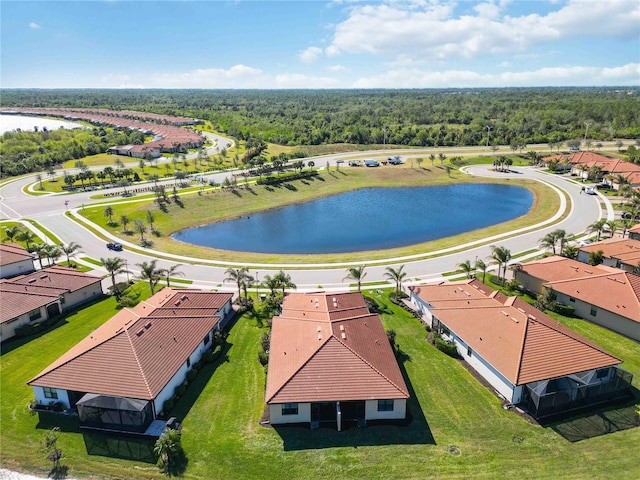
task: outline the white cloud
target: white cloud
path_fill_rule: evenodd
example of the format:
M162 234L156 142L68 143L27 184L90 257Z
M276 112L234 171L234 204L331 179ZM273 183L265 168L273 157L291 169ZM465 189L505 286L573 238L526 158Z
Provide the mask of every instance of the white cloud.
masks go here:
M162 88L264 88L268 78L261 70L240 64L234 66L227 70L219 68L198 69L187 72L179 73L159 73L151 75L151 79L155 87Z
M584 67L580 66L558 67L547 67L532 71L492 73L487 74L462 70L434 71L411 68L391 70L379 75L357 79L350 87L357 88L442 88L485 87L520 87L549 86L640 85L640 63L631 63L617 67Z
M341 72L349 70L345 66L341 65L337 64L339 65L331 65L327 67L328 70L334 72Z
M30 22L28 25L29 29L36 30L38 30L42 28L43 27L39 24L35 22Z
M299 52L298 56L302 62L307 63L312 63L316 61L320 57L322 53L322 49L317 47L310 47L300 52Z
M509 67L511 65L510 62L506 61L503 61L498 64L499 67L504 67L502 68Z
M636 0L609 0L605 2L582 0L570 0L565 4L558 5L558 9L545 15L534 14L512 17L501 13L505 3L486 2L473 7L475 14L454 17L452 4L443 5L424 2L393 2L382 4L353 6L346 20L336 25L333 40L326 50L327 55L334 56L340 53L365 53L377 55L393 55L409 51L419 56L428 56L432 58L445 58L453 56L467 58L505 52L522 52L534 46L562 39L584 36L597 37L633 38L638 36L640 20L640 3Z
M300 74L291 74L288 73L275 76L275 84L272 88L293 89L312 89L337 88L340 86L338 81L334 78L326 77L311 76Z

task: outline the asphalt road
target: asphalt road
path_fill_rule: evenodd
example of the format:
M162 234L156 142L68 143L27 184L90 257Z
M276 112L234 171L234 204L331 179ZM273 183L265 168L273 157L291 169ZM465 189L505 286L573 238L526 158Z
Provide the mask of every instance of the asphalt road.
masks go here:
M96 192L34 196L24 193L23 188L35 181L35 175L8 183L0 188L0 218L5 219L27 218L35 220L54 233L65 243L74 241L82 245L82 256L88 256L96 259L116 255L124 258L133 274L137 273L136 264L154 258L153 251L148 250L149 255L130 251L124 241L125 250L121 252L112 252L106 249L104 240L64 215L66 209L75 209L106 201L90 199ZM564 177L546 174L533 167L514 167L511 173L492 172L491 166L469 166L464 170L471 175L522 178L532 178L568 192L571 200L571 214L559 223L551 225L541 225L536 231L523 233L511 232L498 238L492 239L491 243L509 248L513 254L537 248L540 239L547 233L560 227L569 233L576 234L584 231L603 215L600 205L601 197L581 194L579 186ZM444 253L436 258L424 259L400 258L378 262L358 262L353 265L367 264L366 283L384 280L385 267L404 265L408 275L406 283L442 279L442 273L457 270L457 265L466 260L473 262L475 258L487 259L490 254L490 245L478 246L468 244L461 253ZM248 265L253 275L263 280L265 274L272 274L281 268L288 272L299 290L330 289L344 289L349 280L344 280L347 264L336 266L287 264L280 266L255 264ZM178 263L182 264L181 271L199 287L235 290L234 284L223 283L226 267L243 265L207 266L191 264L189 259L174 257L176 262L160 259L158 265L164 268ZM317 166L323 166L328 162L334 166L337 158L388 156L391 152L373 151L339 155L330 155L314 158ZM478 149L457 149L442 150L446 155L478 155ZM207 177L221 183L230 172L207 175ZM412 157L427 157L428 153L419 153L413 150ZM407 158L403 150L394 150L393 154L399 154ZM609 210L603 214L613 219L613 211ZM229 140L218 136L221 146Z

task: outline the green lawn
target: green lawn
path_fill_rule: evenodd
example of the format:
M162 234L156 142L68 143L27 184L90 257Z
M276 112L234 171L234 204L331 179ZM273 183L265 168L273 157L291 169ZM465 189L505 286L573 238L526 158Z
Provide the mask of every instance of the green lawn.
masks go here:
M266 428L258 425L263 412L265 372L257 360L262 331L254 319L243 317L232 327L226 356L200 371L191 389L176 406L173 413L183 420L183 444L189 459L185 479L296 479L325 478L329 479L520 478L581 479L636 478L640 476L637 449L640 438L640 427L572 443L566 440L552 429L531 424L514 413L503 410L498 399L471 376L461 364L438 351L424 340L425 331L418 321L379 295L374 295L387 313L382 314L385 327L395 329L401 351L401 366L412 394L409 405L414 421L406 427L378 426L337 432L329 429L310 430L305 428ZM33 395L25 382L114 313L115 300L108 299L68 318L63 325L24 344L3 348L0 376L2 388L1 425L2 456L0 463L3 467L46 473L50 467L37 449L45 431L37 428L38 417L29 415L26 406ZM87 455L81 434L63 431L58 442L65 455L62 463L69 467L69 476L80 477L92 474L101 478L161 478L154 465L119 459ZM640 375L640 348L638 344L586 322L574 321L577 330L626 360L624 366L636 376ZM448 453L451 445L460 451L459 456ZM143 295L148 295L148 287L141 285Z

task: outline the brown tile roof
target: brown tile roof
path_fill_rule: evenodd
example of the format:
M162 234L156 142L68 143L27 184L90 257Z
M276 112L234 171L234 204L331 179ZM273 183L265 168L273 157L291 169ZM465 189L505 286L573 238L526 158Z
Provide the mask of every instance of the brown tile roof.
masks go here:
M74 269L60 266L53 266L25 275L10 279L10 282L16 285L28 285L58 289L63 289L67 291L72 292L93 284L101 282L101 278L93 275L78 271Z
M408 398L408 391L378 315L363 312L364 299L360 293L332 294L294 294L285 296L282 315L273 318L266 395L266 402L270 403Z
M604 257L611 258L616 258L620 255L636 254L640 252L640 240L636 240L628 238L620 239L622 238L610 238L579 247L580 250L588 253L602 251Z
M0 323L6 322L36 309L47 305L57 300L60 294L49 290L30 286L19 286L13 285L6 280L0 280Z
M575 298L626 318L640 323L640 276L624 271L618 271L618 273L605 274L591 277L552 282L545 284L556 291Z
M518 298L494 295L494 306L487 306L482 299L470 300L470 304L465 306L450 305L448 301L432 302L436 305L432 310L433 315L438 319L512 383L517 385L621 363L621 360L609 354L599 347ZM490 288L486 287L488 299L491 295Z
M541 279L547 282L587 277L609 273L616 273L621 270L603 265L593 266L574 260L565 257L555 256L550 257L513 266L516 271L521 271L533 277Z
M149 299L133 308L122 310L31 380L28 385L43 386L78 391L151 400L155 398L199 344L207 333L215 327L221 317L209 315L194 316L193 308L186 307L187 316L182 315L183 308L177 302L188 304L196 301L202 304L217 305L224 299L230 300L232 294L217 293L188 290L176 290L165 288ZM172 314L168 316L156 316L154 304L172 302Z
M633 233L640 233L640 223L638 223L630 229L629 228L628 232Z
M415 294L425 301L431 304L450 301L455 302L491 298L498 293L475 278L465 280L410 287Z
M0 243L0 266L8 265L29 259L33 260L32 256L26 249L19 245L14 243Z

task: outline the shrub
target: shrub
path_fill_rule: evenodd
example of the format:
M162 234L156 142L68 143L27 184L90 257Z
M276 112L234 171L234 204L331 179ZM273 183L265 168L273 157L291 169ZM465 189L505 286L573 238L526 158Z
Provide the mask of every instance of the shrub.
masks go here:
M202 355L201 360L205 363L210 363L214 360L213 357L213 353L211 350L208 350Z
M557 302L554 306L553 311L559 314L564 316L573 317L575 314L575 309L573 306L569 305L565 305L558 303Z
M263 351L260 351L258 354L258 359L261 365L263 366L267 366L269 357L269 355Z
M435 345L437 349L448 355L452 357L457 357L457 349L455 344L449 343L445 341L441 338L438 335L435 339Z
M55 402L52 407L52 410L55 412L61 412L65 410L65 405L61 402Z
M192 382L196 377L198 372L192 369L193 370L188 371L186 377L188 382Z
M172 397L168 399L163 403L163 407L162 409L163 411L168 413L173 407L175 403L175 401L174 397Z
M175 395L182 397L186 391L187 387L186 383L181 383L175 390Z

